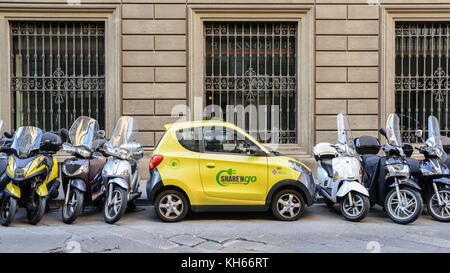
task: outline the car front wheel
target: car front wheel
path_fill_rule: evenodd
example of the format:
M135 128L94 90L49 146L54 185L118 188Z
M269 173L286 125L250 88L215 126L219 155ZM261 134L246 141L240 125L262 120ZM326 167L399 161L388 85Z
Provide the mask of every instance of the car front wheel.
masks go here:
M293 221L299 219L302 215L304 211L305 207L305 202L303 197L298 191L290 189L286 189L288 190L283 190L279 192L274 196L271 207L272 207L272 212L277 219L284 221Z

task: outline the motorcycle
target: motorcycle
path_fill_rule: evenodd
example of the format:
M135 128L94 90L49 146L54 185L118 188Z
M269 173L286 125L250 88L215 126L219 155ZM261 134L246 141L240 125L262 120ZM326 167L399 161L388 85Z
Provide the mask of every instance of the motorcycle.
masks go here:
M43 217L48 199L57 197L60 183L58 179L58 164L56 158L53 156L60 148L62 141L60 136L49 132L43 133L41 129L31 126L23 126L18 129L14 135L12 144L8 151L12 153L9 159L6 171L9 181L4 191L4 197L1 204L0 211L0 223L7 227L13 220L17 207L26 207L28 222L34 225L38 223Z
M450 180L449 176L450 172L446 164L447 154L444 150L441 139L440 132L439 122L435 116L429 116L428 121L428 126L429 134L424 146L416 147L419 152L424 155L424 160L419 161L419 166L420 172L418 176L421 185L423 189L422 194L427 205L427 209L430 215L435 219L439 221L446 222L450 221ZM423 132L417 129L416 134L417 138L423 143Z
M8 164L8 156L10 155L8 152L12 143L12 136L9 132L5 131L3 131L3 120L0 120L0 201L2 200L3 196L3 190L8 182L9 180L6 173L6 169Z
M356 149L361 155L361 160L364 172L363 183L370 193L371 204L378 204L382 206L393 222L401 224L408 224L415 221L422 214L423 205L423 201L420 194L421 188L416 180L411 175L410 168L403 147L405 146L402 142L400 135L399 117L395 114L390 114L387 121L386 128L378 130L388 141L381 147L385 154L384 157L376 155L380 148L380 144L376 138L369 136L364 136L355 140Z
M92 203L99 205L103 201L104 191L103 180L101 174L103 168L106 163L106 157L96 149L102 146L106 142L105 138L105 132L99 129L99 125L96 120L85 116L80 116L73 124L68 132L68 136L70 143L63 143L63 150L74 156L63 161L62 170L63 189L65 190L65 198L62 213L62 218L64 223L69 224L73 223L80 214L83 208Z
M319 143L314 147L313 152L318 165L317 172L317 177L319 181L317 185L318 192L323 196L326 204L330 207L336 203L340 203L340 209L341 213L347 220L354 221L360 221L366 217L370 208L369 197L369 193L365 187L361 184L362 180L361 175L362 175L361 166L355 150L354 142L348 120L346 116L342 114L338 114L337 118L338 124L338 144L334 145L329 143Z
M143 157L143 146L135 141L138 131L137 122L134 118L126 116L122 116L117 123L111 139L105 143L103 149L105 153L110 156L104 168L102 174L106 191L106 196L104 206L104 218L106 222L112 224L118 221L123 215L127 206L134 208L136 199L141 195L139 188L140 177L137 165L137 161Z

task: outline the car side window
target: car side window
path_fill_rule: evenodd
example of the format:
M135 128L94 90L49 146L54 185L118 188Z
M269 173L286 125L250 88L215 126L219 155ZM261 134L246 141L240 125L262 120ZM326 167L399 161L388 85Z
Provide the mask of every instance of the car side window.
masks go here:
M205 152L226 153L240 154L245 155L250 155L247 149L251 146L257 146L246 137L237 131L230 128L218 126L209 126L203 128L203 140Z
M198 152L200 151L200 143L198 139L198 137L196 137L196 128L184 128L186 129L181 129L177 131L176 130L176 135L177 139L182 146L187 149L191 151Z

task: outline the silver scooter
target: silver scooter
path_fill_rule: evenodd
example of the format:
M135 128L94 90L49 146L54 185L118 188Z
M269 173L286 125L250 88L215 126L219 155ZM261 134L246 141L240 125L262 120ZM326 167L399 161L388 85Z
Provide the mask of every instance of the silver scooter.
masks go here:
M362 171L360 163L355 150L354 142L348 120L345 115L340 113L337 117L338 127L338 144L334 145L329 143L320 143L315 146L313 152L318 165L316 174L319 181L317 185L318 192L322 195L327 206L332 207L335 203L340 203L340 210L342 214L347 220L354 221L360 221L366 217L370 209L369 194L366 188L361 184L362 180Z
M104 207L104 218L106 222L112 224L118 221L123 215L127 206L135 208L135 200L142 194L139 190L140 175L137 165L137 161L143 157L143 146L135 141L138 131L137 120L128 116L122 116L117 123L111 139L104 144L103 151L109 157L107 162L103 169L102 175L106 191L106 195Z

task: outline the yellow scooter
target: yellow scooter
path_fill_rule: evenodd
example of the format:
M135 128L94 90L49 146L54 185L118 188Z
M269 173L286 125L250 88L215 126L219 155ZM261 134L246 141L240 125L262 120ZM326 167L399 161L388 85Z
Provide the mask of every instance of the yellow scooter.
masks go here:
M60 183L57 179L58 173L58 166L56 158L53 156L60 148L62 144L61 137L55 134L47 132L43 134L41 129L31 126L25 126L19 128L14 135L11 147L11 154L6 172L10 181L6 186L0 208L0 223L7 227L13 220L17 207L26 207L28 222L34 225L38 223L42 218L45 211L47 199L57 197Z

